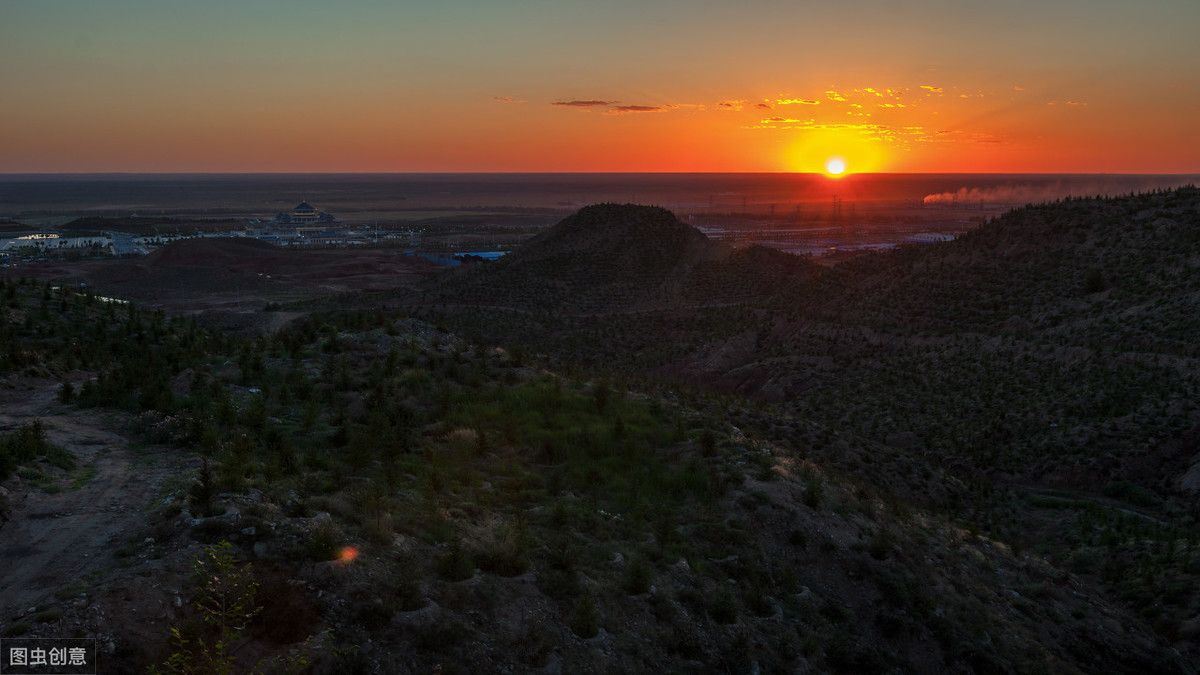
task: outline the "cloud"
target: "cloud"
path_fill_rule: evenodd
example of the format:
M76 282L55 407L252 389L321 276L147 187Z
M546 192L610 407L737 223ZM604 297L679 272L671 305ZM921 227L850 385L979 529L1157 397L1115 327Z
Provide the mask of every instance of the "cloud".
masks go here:
M755 107L761 109L771 110L772 106L770 104L763 102L755 104Z
M944 93L944 88L940 87L928 85L921 85L920 88L928 91L932 93Z
M656 106L634 105L624 105L622 106L617 106L605 113L608 114L644 113L652 112L661 112L666 110L673 106Z
M502 103L524 103L527 101L508 96L493 96L492 100Z
M1023 87L1019 86L1015 86L1013 87L1014 91L1023 91L1026 89Z
M551 105L556 106L584 108L601 107L615 104L617 101L591 100L573 100L569 101L560 101L552 102Z
M833 101L842 102L848 100L841 94L839 92L830 90L825 92L828 98Z
M716 103L717 109L731 111L741 111L746 101L740 100L727 100Z
M820 101L812 99L806 99L793 98L789 99L776 99L776 105L793 105L797 104L804 105L819 105Z

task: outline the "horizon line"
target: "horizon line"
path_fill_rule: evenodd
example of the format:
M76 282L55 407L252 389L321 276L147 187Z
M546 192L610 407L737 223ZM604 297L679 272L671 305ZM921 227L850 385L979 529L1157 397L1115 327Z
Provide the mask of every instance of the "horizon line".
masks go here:
M1097 172L993 171L976 171L920 172L912 171L854 172L832 177L823 172L773 171L410 171L75 171L53 172L0 172L0 178L20 177L111 176L115 177L132 176L468 176L477 175L500 176L585 175L668 175L678 176L731 175L788 175L826 177L839 181L858 176L939 176L969 175L1054 176L1200 176L1200 170L1190 172Z

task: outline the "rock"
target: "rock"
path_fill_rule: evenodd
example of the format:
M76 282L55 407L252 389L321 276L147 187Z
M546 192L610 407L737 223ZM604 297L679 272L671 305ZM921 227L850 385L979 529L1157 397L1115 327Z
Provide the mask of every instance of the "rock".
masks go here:
M256 536L256 529L253 525L240 530L241 534L248 536Z

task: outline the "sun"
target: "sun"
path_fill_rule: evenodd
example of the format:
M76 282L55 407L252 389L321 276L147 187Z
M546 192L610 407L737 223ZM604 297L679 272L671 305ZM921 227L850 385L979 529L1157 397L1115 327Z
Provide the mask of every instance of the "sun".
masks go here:
M831 157L825 161L825 172L831 176L839 176L845 173L847 169L846 161L840 157Z

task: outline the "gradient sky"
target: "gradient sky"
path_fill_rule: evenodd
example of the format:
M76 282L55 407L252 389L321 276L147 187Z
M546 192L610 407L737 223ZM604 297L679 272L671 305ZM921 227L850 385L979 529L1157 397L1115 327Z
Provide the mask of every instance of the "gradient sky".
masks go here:
M107 0L0 0L0 172L438 172L483 171L820 171L830 156L842 155L851 171L1200 173L1200 3L1196 0L820 0L416 0L367 2Z

